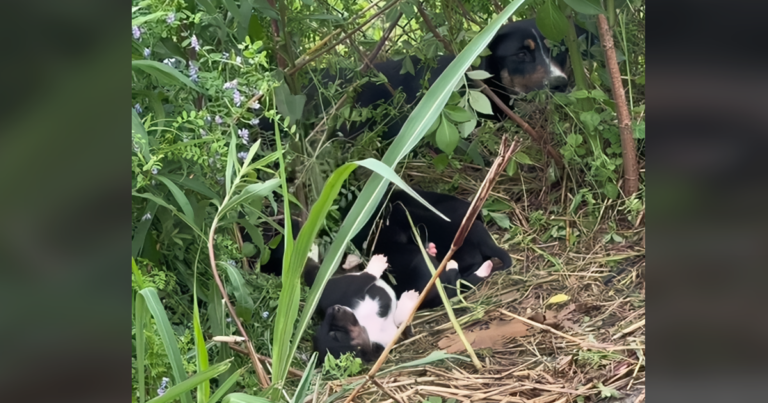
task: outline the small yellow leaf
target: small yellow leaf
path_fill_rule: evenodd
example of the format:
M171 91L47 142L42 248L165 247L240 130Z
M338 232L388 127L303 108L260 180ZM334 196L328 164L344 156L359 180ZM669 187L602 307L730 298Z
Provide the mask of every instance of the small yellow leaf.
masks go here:
M559 294L550 298L546 304L546 305L560 303L568 300L569 298L567 295L563 294Z

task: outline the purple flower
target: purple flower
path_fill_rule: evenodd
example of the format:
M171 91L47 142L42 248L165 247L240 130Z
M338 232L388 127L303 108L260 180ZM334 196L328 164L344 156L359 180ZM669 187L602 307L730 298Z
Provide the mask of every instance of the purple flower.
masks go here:
M198 40L194 34L191 39L191 47L198 51L200 50L200 46Z
M265 319L267 319L269 317L269 313L270 312L266 311L262 313L262 317Z
M243 160L244 161L248 154L247 152L239 152L237 155L239 159Z
M189 68L190 76L190 80L196 83L199 81L198 74L199 70L194 64L190 63Z
M216 115L214 120L216 124L220 125L224 122L223 121L220 116Z
M133 36L136 40L140 40L142 33L142 32L141 28L137 26L133 26L132 28L132 32Z
M200 136L203 138L207 137L208 135L206 131L202 129L200 129Z
M163 60L163 63L171 67L174 67L175 58L167 58Z
M172 24L175 20L175 13L171 13L167 16L166 21L168 24Z
M235 60L237 62L235 63L241 64L242 62L242 58L239 56L237 56Z
M260 121L259 120L258 118L255 118L250 121L250 123L251 125L256 126L258 125Z
M141 114L142 113L142 109L138 103L136 105L135 103L134 109L135 109L137 114Z
M244 138L242 139L247 139L249 135L249 133L247 129L243 128L244 129L239 129L238 132L239 137Z
M169 380L169 378L164 377L163 379L162 377L162 382L160 388L157 390L158 396L161 396L166 392L167 384Z
M227 90L228 89L236 89L237 87L237 79L234 79L233 81L227 82L223 85L223 89Z
M149 48L145 48L143 52L145 58L149 58L150 54L151 54L151 50Z
M157 174L158 172L158 168L155 167L151 169L152 174Z
M235 105L239 107L241 105L242 99L240 92L236 89L235 89L233 94L233 98Z

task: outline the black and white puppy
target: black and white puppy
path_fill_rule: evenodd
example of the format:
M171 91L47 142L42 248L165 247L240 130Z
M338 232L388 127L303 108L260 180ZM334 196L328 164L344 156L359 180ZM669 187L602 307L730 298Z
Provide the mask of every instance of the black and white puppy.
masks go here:
M354 352L357 357L366 362L375 361L394 337L400 324L405 321L418 300L419 294L414 290L404 291L398 300L391 287L380 278L388 266L387 257L380 255L374 255L363 272L346 274L330 278L318 303L318 310L325 315L322 323L316 330L313 342L314 349L319 352L319 363L324 362L326 354L330 354L336 358L347 352Z

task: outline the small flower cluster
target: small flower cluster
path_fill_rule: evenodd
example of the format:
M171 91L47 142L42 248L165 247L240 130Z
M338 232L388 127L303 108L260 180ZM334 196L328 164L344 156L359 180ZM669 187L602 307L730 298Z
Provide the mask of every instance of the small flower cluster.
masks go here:
M238 132L239 137L242 139L243 143L243 144L248 145L249 136L249 132L247 129L243 128L244 129L239 129Z
M162 396L166 392L167 386L167 385L170 380L169 378L164 377L163 376L162 381L160 388L157 390L158 396Z

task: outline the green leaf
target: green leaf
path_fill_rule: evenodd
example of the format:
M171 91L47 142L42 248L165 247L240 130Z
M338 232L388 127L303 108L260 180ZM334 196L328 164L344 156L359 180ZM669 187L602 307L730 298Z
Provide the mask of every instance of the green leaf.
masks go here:
M600 115L593 111L588 111L586 112L581 112L580 116L580 120L584 123L586 127L588 132L593 132L601 120Z
M168 12L163 11L157 12L151 14L140 16L132 20L131 26L140 26L145 23L151 21L159 19L167 16Z
M481 113L489 115L493 114L490 100L488 99L486 95L479 91L471 90L473 91L469 91L469 102L473 109Z
M483 80L492 77L492 75L482 70L472 70L474 71L470 71L466 72L466 74L470 79L479 80Z
M420 141L440 114L454 87L480 52L487 46L498 30L526 0L515 0L485 26L454 59L430 88L409 116L382 159L381 164L392 169ZM290 349L284 357L293 357L299 342L314 313L323 289L340 262L347 245L351 239L370 218L386 190L389 179L377 172L371 176L341 225L332 244L326 254L314 283L308 295ZM282 383L287 377L287 365L278 372L274 372L273 381ZM333 182L329 179L323 191ZM315 211L316 207L312 207L310 217ZM455 356L467 361L470 359L459 356ZM302 253L299 249L294 253ZM308 246L304 256L308 253Z
M237 142L235 133L236 127L233 125L231 129L231 138L228 153L225 176L225 191L228 196L234 180L234 169L236 162L237 155L236 146Z
M601 397L608 397L621 398L622 396L623 395L614 389L605 386L600 382L598 382L596 386L598 387L601 392Z
M264 41L265 37L264 30L260 22L258 15L255 13L250 16L250 20L248 26L248 35L252 42L259 41Z
M195 219L194 211L186 195L169 179L161 175L155 175L155 178L164 183L169 189L173 195L179 205L181 206L182 210L189 220L194 223Z
M219 401L224 395L236 382L239 378L245 372L245 368L241 368L241 369L232 374L228 379L219 386L217 390L210 398L207 403L215 403Z
M265 398L248 395L244 393L233 393L228 395L223 399L222 403L271 403L271 401Z
M473 118L466 122L458 124L458 129L459 133L462 138L466 138L476 127L477 125L477 121L473 116Z
M457 123L462 123L467 122L474 118L473 114L465 109L457 106L452 105L448 105L444 108L444 112L448 118Z
M605 10L602 7L599 0L564 0L566 4L567 4L577 12L589 15L606 14Z
M209 359L202 330L200 319L200 313L198 307L197 295L196 291L197 287L196 275L195 277L193 291L193 320L195 347L197 358L197 369L198 373L202 373L208 369L209 365ZM209 400L210 394L210 382L206 379L198 386L197 395L198 403L205 403Z
M184 395L188 396L188 392L202 383L226 371L229 367L233 359L229 359L221 363L217 364L202 372L199 372L185 380L170 388L162 395L148 401L148 403L168 403L173 401L181 395L183 400Z
M265 0L251 0L255 9L261 14L271 19L276 20L281 20L278 11L274 8Z
M514 156L514 160L524 164L533 164L533 163L529 157L525 154L521 152L517 152Z
M306 396L311 383L311 378L314 371L310 370L315 368L316 361L318 356L318 352L314 352L311 357L308 363L305 371L293 397L290 403L303 403Z
M614 199L614 200L618 197L619 191L618 187L613 183L609 182L607 182L604 187L603 191L610 199Z
M443 151L449 154L453 152L458 143L459 135L456 127L443 116L441 118L441 123L436 132L436 141L439 148Z
M463 361L470 361L470 359L466 357L458 355L445 353L444 351L437 350L439 351L434 351L424 358L413 361L395 366L386 370L381 371L378 373L382 375L384 374L401 370L405 368L414 367L430 364L437 361L449 359L457 359Z
M636 139L645 139L645 123L644 121L638 122L632 121L631 125L633 132L633 137Z
M173 374L175 386L167 390L166 395L174 388L181 386L187 378L182 359L177 342L176 335L171 326L166 313L155 288L145 288L138 292L136 299L137 346L144 343L144 330L145 318L144 314L147 310L152 314L172 369L171 373ZM196 383L187 389L181 388L176 389L176 394L172 397L177 397L180 395L182 403L192 403L192 399L189 391L198 385ZM141 356L143 361L144 350L142 345L141 351L137 350L137 355ZM143 380L143 367L138 374ZM158 398L149 401L154 402ZM141 340L138 339L141 334Z
M162 63L150 60L132 60L132 68L140 69L157 78L162 84L171 85L179 85L183 84L204 94L206 94L206 92L193 83L191 80L174 68Z
M588 91L584 90L573 90L569 95L574 98L579 99L588 97L589 95Z
M245 282L241 274L237 268L225 262L217 262L218 266L224 267L227 271L231 286L230 290L234 292L237 301L237 305L242 307L251 312L254 308L254 304L246 287Z
M165 174L164 176L171 180L177 184L199 193L215 201L219 206L221 202L221 198L203 182L196 178L191 178L179 175L173 174Z
M511 221L510 221L509 217L505 214L498 213L492 212L487 213L491 216L491 217L500 227L504 229L508 229L512 227Z
M242 203L251 201L255 197L264 197L276 190L280 184L280 179L274 178L265 182L252 184L245 187L238 195L234 197L223 206L222 207L219 213L220 218L230 210Z
M290 122L295 123L302 117L304 105L306 101L306 95L302 94L298 95L292 95L286 83L282 81L281 85L274 89L274 93L276 100L276 106L280 114L290 118Z
M132 108L132 134L138 136L141 141L137 142L138 147L141 154L144 158L144 161L147 162L151 160L151 156L149 152L149 139L147 133L143 124L135 109Z
M204 236L202 233L193 222L189 220L185 214L179 213L177 209L160 198L151 194L147 193L141 193L132 192L132 195L135 196L145 198L153 201L159 205L169 209L180 218L194 230L200 236L204 238Z
M513 176L514 174L517 170L517 164L514 159L512 159L510 160L506 168L506 172L509 176Z
M554 0L545 0L544 4L537 9L536 19L536 25L548 40L555 42L559 42L563 40L567 34L569 23L565 16L558 6L556 5Z
M141 251L145 241L147 233L155 216L156 211L158 207L157 203L153 201L149 201L143 215L141 220L137 226L132 241L132 257L138 257ZM151 217L148 219L143 219L147 214Z
M447 167L449 160L448 155L444 153L442 153L434 158L433 160L433 164L434 164L437 171L437 172L441 172Z
M209 15L215 15L217 10L211 1L212 0L196 0L196 2L202 6Z

